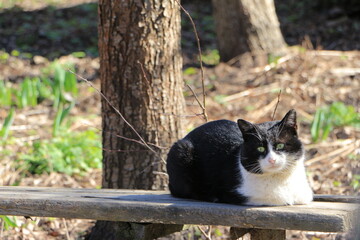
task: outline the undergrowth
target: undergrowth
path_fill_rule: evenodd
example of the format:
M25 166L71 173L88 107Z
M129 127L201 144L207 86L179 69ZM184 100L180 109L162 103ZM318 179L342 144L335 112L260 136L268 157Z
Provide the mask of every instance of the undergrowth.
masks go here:
M50 139L35 141L26 153L20 155L16 165L18 170L27 175L30 174L37 174L39 175L45 173L58 172L70 175L86 173L89 169L96 168L101 168L102 151L100 135L92 130L87 130L83 132L60 131L58 135Z
M336 128L348 126L351 126L356 128L360 128L360 113L356 112L355 108L350 105L346 105L342 102L333 102L332 104L319 108L316 112L311 127L311 134L313 142L317 142L320 140L326 140L331 132Z

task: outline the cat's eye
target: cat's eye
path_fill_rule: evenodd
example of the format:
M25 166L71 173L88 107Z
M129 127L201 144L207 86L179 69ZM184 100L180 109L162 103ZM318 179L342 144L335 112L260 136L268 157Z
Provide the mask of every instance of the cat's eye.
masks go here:
M278 143L276 146L276 150L282 150L283 149L285 145L282 143Z
M258 147L257 150L262 153L263 152L265 152L265 148L263 147Z

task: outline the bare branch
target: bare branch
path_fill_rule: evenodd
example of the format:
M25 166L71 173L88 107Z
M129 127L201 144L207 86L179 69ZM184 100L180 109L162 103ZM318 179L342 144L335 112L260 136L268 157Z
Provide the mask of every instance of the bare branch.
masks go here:
M152 152L158 155L158 153L146 143L146 142L136 130L125 118L121 113L108 99L102 92L98 89L88 80L72 71L71 69L68 69L69 73L70 72L79 78L84 81L88 84L100 94L103 98L114 110L120 117L133 131L138 137L144 146L145 146Z
M204 71L202 59L202 52L201 48L200 41L197 30L196 25L188 11L182 6L178 0L174 0L180 7L182 10L188 17L192 25L194 33L196 38L199 55L199 59L201 76L202 87L203 95L203 102L201 105L200 102L197 98L197 100L203 112L203 115L206 122L208 121L208 118L206 110L206 97L205 88Z
M274 119L275 115L278 105L279 104L282 91L281 88L279 92L277 99L278 98L274 111L272 117L272 122Z

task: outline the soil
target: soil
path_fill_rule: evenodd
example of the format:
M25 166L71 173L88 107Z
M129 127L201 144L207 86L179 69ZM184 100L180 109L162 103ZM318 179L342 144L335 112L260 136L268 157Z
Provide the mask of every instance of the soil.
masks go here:
M302 4L297 1L276 0L277 11L284 37L289 46L288 54L280 58L277 62L262 67L242 69L228 63L205 64L206 108L210 120L244 118L253 122L262 122L281 118L291 108L296 109L299 119L299 132L307 151L307 168L309 180L315 193L326 194L358 195L359 187L355 187L356 176L360 176L360 129L348 126L335 128L327 140L316 143L312 141L310 129L316 110L323 106L339 101L354 107L360 113L360 27L359 8L348 9L340 6L333 6L319 9L319 6ZM55 59L65 63L73 62L79 75L94 82L95 87L99 87L99 62L97 50L96 2L83 0L63 1L57 5L52 1L23 0L18 6L0 9L0 79L11 82L16 85L28 76L40 76L42 69ZM93 221L85 220L36 218L33 220L18 218L18 227L7 231L1 230L1 236L7 239L82 239L91 228ZM92 170L85 176L70 176L58 173L36 176L19 177L12 164L14 158L5 157L0 160L1 164L0 184L7 185L69 187L82 187L93 188L101 186L101 170ZM9 146L1 146L0 150L23 151L27 143L51 137L51 125L54 114L50 105L43 104L36 107L16 111L16 118L13 124L12 136L16 136L16 143ZM85 83L81 83L78 103L71 114L82 119L70 126L73 131L90 127L101 128L100 111L100 96L94 91L89 91L89 86ZM203 50L206 54L217 47L210 1L198 0L196 1L183 1L184 6L191 14L197 26ZM189 19L183 14L182 33L182 45L185 70L191 67L195 69L189 73L184 75L184 79L201 99L202 93L200 72L196 42ZM186 130L204 123L200 108L190 90L185 89L187 107ZM351 239L353 235L299 232L292 231L288 234L287 239ZM213 239L225 239L229 230L221 227L213 227ZM184 234L193 234L196 238L205 239L196 228L191 228ZM8 109L2 108L0 112L0 123L6 117ZM85 53L85 57L77 57L79 52Z

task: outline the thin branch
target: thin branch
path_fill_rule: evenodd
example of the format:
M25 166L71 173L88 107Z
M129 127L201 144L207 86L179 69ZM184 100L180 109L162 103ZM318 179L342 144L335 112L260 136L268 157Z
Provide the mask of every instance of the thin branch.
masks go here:
M274 119L275 115L278 105L279 105L282 91L281 88L277 97L277 99L278 99L272 116L272 122Z
M128 150L114 149L100 148L102 147L92 146L95 148L99 148L105 151L110 152L126 152L124 153L133 152L147 152L151 150L146 149L148 150Z
M208 240L212 240L211 233L211 225L209 225L208 231L207 233L204 229L203 230L201 226L197 226L198 228L206 238Z
M188 11L182 6L178 0L174 0L180 7L185 14L186 14L190 21L192 25L196 40L199 54L200 69L201 75L202 88L203 98L203 103L201 104L199 104L203 112L203 115L206 122L208 121L208 116L206 110L206 97L205 88L204 71L202 59L202 53L199 36L198 37L198 32L196 26L196 25ZM199 103L201 102L197 100Z
M68 69L69 73L70 72L79 78L84 81L88 84L100 94L103 98L113 109L121 118L133 131L138 137L144 146L145 146L152 152L156 154L158 154L154 149L149 146L146 142L136 130L125 118L121 113L108 99L102 92L98 89L88 80L72 71L71 69Z
M147 77L144 69L143 66L139 60L138 63L139 64L144 77L144 78L150 87L150 84L151 86L149 79Z
M193 94L197 102L203 111L204 113L205 107L200 101L193 89L192 89L190 85L186 84L186 85L190 90Z
M63 223L65 228L66 236L67 240L70 240L71 239L70 236L69 232L65 218L62 218Z

